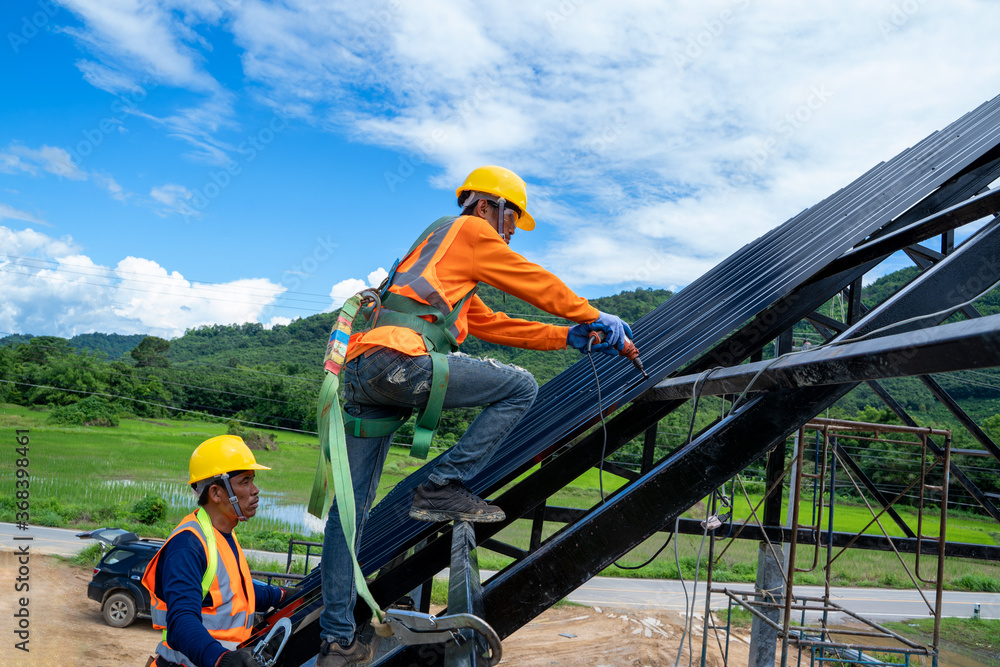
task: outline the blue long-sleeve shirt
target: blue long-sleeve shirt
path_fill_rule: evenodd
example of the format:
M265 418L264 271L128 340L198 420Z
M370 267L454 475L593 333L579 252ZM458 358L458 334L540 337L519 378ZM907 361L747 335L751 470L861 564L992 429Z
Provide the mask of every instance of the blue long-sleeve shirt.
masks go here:
M201 610L203 606L211 606L210 595L202 597L202 580L208 566L207 555L199 539L191 531L183 531L168 542L163 548L157 565L156 582L156 596L165 602L167 607L167 635L169 645L203 667L213 667L226 649L208 633L202 622ZM281 599L281 588L252 581L242 581L244 586L253 585L256 598L256 610L262 611L276 605ZM221 533L229 544L235 554L236 544L232 534Z

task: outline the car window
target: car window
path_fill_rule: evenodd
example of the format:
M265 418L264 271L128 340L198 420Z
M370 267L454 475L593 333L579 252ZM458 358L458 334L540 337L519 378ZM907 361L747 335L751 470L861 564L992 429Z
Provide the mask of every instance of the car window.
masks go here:
M146 568L151 559L144 559L132 568L131 573L132 575L136 575L141 578Z
M103 561L103 565L111 565L125 560L135 555L134 552L123 549L114 549L107 555Z
M94 539L109 546L113 545L116 538L129 533L130 531L118 528L104 528L78 534L78 537Z

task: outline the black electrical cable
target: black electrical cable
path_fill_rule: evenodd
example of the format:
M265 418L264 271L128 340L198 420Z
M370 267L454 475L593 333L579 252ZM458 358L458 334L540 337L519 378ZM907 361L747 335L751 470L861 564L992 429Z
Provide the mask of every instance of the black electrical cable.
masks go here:
M592 345L594 340L592 337L588 342L586 353L591 364L597 393L599 414L602 431L602 447L599 465L599 487L602 505L606 501L603 490L603 464L606 456L607 432L603 409L599 378L592 354ZM670 543L675 533L670 533L662 546L645 562L637 566L622 566L617 561L613 562L614 567L624 570L637 570L647 566L655 560ZM686 444L691 442L697 409L701 391L698 388L698 381L696 381L693 391L693 401L692 414ZM704 378L699 378L702 389L710 374L722 367L715 367L703 373Z

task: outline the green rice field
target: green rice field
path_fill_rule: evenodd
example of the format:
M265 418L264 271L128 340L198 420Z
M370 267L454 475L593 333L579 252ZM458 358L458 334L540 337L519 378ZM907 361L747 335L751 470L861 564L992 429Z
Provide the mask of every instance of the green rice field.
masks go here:
M204 439L227 432L224 423L175 419L123 419L117 428L54 426L46 423L46 413L4 404L0 408L0 436L9 440L9 446L0 447L0 468L5 476L0 495L12 500L16 429L29 430L32 523L97 527L124 516L133 504L151 494L167 500L167 514L161 525L145 527L145 534L164 535L196 504L186 483L189 454ZM323 523L304 513L319 452L315 435L277 431L278 450L254 452L259 462L273 469L259 473L256 481L262 490L261 509L248 531L268 534L268 545L281 544L287 532L318 540ZM908 587L912 585L894 553L853 550L837 556L832 568L833 584ZM680 536L676 546L672 543L639 572L608 567L604 575L676 577L678 562L685 577L693 576L699 547L703 554L700 576L704 578L709 546L698 536ZM756 542L718 539L714 549L717 558L713 574L717 581L753 581L757 556ZM586 508L599 503L601 480L606 496L624 483L621 478L592 469L550 499L552 505ZM1000 543L1000 525L963 514L948 517L948 540L992 545ZM977 581L1000 582L1000 565L958 558L946 561L946 582ZM425 462L410 458L405 448L392 448L379 486L379 498ZM872 516L865 506L837 501L834 530L857 532L870 522ZM636 565L646 561L663 545L667 533L656 534L622 558L620 564ZM519 520L500 533L499 540L526 550L530 539L530 520ZM734 501L736 520L750 516L750 506L760 502L760 494L750 494L749 502L738 493ZM511 560L480 549L482 569L499 569ZM800 583L822 583L820 569L798 575ZM813 514L813 501L804 498L799 508L804 524ZM813 547L799 547L799 566L813 562ZM906 507L898 509L908 524L915 528L917 515ZM891 535L901 535L900 529L884 516L881 523ZM931 575L935 570L934 559L924 558L920 570ZM685 515L694 518L704 518L704 504L698 504ZM936 529L936 518L925 518L924 534ZM544 526L543 539L562 527L551 523ZM820 564L827 562L825 550L815 556ZM871 525L866 532L880 535L879 525ZM901 556L912 570L913 556ZM0 520L13 520L0 514Z

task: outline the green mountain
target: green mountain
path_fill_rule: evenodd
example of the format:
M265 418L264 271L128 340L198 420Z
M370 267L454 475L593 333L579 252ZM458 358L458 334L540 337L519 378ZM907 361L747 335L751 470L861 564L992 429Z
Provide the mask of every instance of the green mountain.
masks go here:
M102 353L110 360L116 360L125 356L146 337L142 334L130 335L94 333L76 335L68 340L69 346L77 350ZM6 346L10 347L27 343L36 336L29 334L12 334L0 339L0 347Z
M88 395L88 391L124 397L110 402L141 415L164 414L165 407L290 428L314 429L313 404L322 377L321 362L336 313L322 313L269 329L257 324L200 326L169 342L152 338L135 351L144 336L93 333L68 339L15 335L0 339L0 378L15 378L21 384L0 383L0 399L27 405L68 405ZM469 337L462 347L464 353L525 367L543 384L580 359L576 350L546 352L507 348ZM982 422L997 413L1000 372L987 370L948 374L939 380L977 421ZM922 422L955 427L955 420L916 378L885 381L898 401ZM639 289L591 300L596 307L633 322L673 295L667 290ZM522 301L484 285L479 293L488 306L511 316L561 324L566 323ZM862 300L872 308L918 274L916 269L904 269L885 276L865 288ZM881 409L881 402L867 386L860 386L833 409L839 416L852 417L871 405ZM975 304L985 314L1000 312L1000 290L995 290ZM804 338L819 344L823 338L808 324L800 321L794 329L797 346ZM845 304L837 297L819 309L834 319L843 319Z

